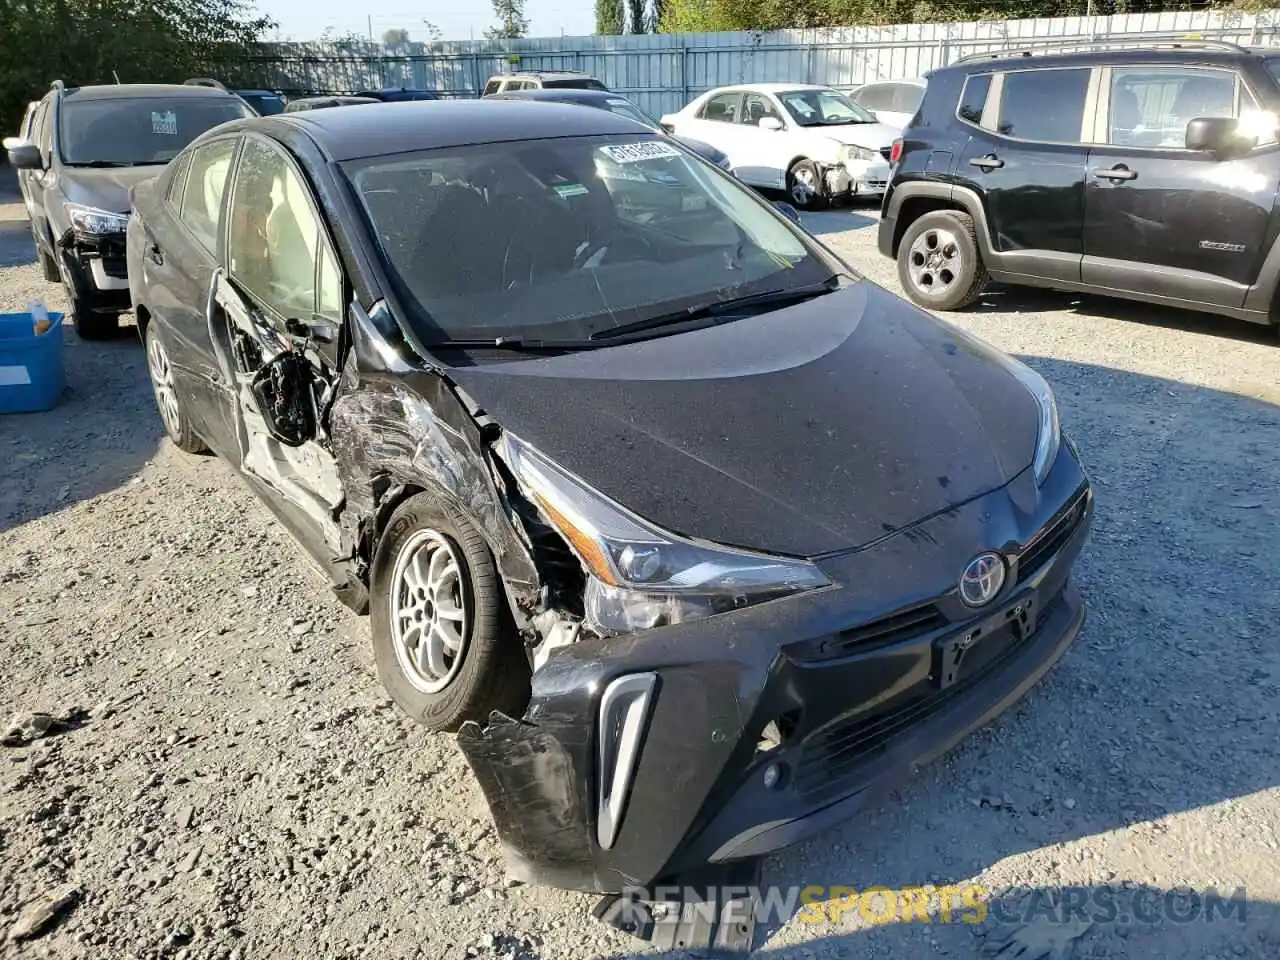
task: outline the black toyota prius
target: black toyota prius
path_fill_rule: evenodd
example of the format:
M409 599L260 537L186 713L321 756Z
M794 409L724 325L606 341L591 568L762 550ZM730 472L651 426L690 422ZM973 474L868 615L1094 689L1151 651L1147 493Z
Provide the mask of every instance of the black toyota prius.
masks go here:
M619 115L552 104L487 101L383 104L234 121L197 138L158 178L135 188L127 270L159 411L174 444L224 456L328 572L341 599L369 617L379 676L396 703L420 723L456 736L486 796L513 873L523 880L607 893L765 854L839 821L1017 701L1060 658L1081 627L1085 610L1069 575L1093 516L1091 488L1045 381L1028 367L866 281L768 202L678 144Z

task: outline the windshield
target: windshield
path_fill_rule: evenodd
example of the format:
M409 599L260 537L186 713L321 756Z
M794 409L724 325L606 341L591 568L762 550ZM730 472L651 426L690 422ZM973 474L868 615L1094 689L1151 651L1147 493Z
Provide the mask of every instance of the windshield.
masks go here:
M677 311L692 310L739 297L821 283L844 269L821 255L764 202L736 182L657 137L642 135L550 139L444 149L356 161L342 165L361 201L373 238L425 343L503 337L575 340Z
M242 98L248 102L250 106L263 116L270 116L285 112L285 102L280 96L269 94L241 94Z
M607 98L604 102L610 111L642 124L652 129L657 129L659 125L658 121L646 114L628 100L620 98Z
M876 122L874 116L843 94L833 90L796 90L780 93L778 97L794 120L802 127Z
M221 123L252 115L251 110L237 98L228 97L190 97L65 100L60 108L59 149L63 162L68 165L114 165L125 166L166 163L199 135Z

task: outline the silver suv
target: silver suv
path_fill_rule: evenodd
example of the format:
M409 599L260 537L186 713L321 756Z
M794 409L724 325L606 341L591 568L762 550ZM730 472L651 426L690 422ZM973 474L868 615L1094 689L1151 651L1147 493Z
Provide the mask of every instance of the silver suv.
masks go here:
M607 87L597 79L585 73L574 71L559 71L555 72L525 72L497 75L490 77L483 90L483 96L520 90L547 89L577 89L607 91Z

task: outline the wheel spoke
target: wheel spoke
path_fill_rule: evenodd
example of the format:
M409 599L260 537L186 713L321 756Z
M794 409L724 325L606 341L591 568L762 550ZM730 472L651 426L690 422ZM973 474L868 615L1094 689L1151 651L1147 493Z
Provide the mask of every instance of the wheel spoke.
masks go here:
M421 646L425 653L426 663L419 667L434 678L444 678L448 673L448 664L446 658L446 649L445 636L440 632L438 624L425 634Z
M427 589L428 585L426 565L424 563L425 548L417 551L406 566L403 574L403 578L411 593L415 594L419 591Z
M438 597L435 601L435 612L437 617L443 620L458 622L463 621L465 613L452 594L445 594Z
M452 565L452 560L447 549L441 544L433 554L426 574L425 585L434 593L439 590L442 579Z
M440 640L441 646L456 654L462 648L462 638L457 628L450 621L438 620L434 626L433 634Z

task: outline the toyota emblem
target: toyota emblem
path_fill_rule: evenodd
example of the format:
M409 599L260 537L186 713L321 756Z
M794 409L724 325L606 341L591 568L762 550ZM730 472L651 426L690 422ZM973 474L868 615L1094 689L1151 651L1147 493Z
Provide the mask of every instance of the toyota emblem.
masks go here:
M962 601L967 605L973 607L981 607L992 601L1000 592L1004 584L1006 572L1005 565L1001 557L994 553L983 553L974 558L966 567L959 580L959 590Z

